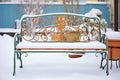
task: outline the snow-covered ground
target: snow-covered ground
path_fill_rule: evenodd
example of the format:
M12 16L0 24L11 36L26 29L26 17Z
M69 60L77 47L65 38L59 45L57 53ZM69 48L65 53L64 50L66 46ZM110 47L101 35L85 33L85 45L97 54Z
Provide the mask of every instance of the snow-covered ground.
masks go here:
M94 54L85 54L82 58L78 58L74 59L68 58L67 54L65 53L60 54L45 53L41 54L37 54L33 53L34 54L29 54L28 57L25 57L25 55L23 55L23 69L21 69L18 67L19 65L19 60L17 65L17 71L15 76L12 75L13 69L13 52L14 46L13 48L14 42L13 44L14 38L7 35L2 35L4 36L0 36L0 80L120 80L120 68L116 68L115 63L114 61L113 64L113 68L109 70L110 72L109 76L108 77L105 73L105 70L102 70L99 68L101 56L100 57L99 53L97 58Z

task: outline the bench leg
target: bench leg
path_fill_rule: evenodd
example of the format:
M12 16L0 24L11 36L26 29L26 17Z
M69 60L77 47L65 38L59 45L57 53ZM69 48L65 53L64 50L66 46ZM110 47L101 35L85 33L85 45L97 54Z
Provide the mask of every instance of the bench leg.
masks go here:
M120 67L120 59L119 61L119 69Z
M102 59L101 57L101 61L100 68L103 69L104 69L106 64L103 66L103 61L106 60L106 53L101 53Z
M112 69L112 59L111 60L110 59L111 63L110 69Z
M107 53L101 53L102 57L100 67L101 68L103 69L106 68L106 74L109 75L108 64L109 66L108 61L108 57ZM103 67L103 61L106 60L106 63Z
M22 58L22 53L19 53L19 57L20 63L20 68L23 68L22 60L21 56Z
M14 60L13 71L13 76L15 76L16 70L16 50L14 53Z
M103 68L103 65L102 65L104 58L103 57L103 53L101 53L102 58L101 59L100 68Z
M106 53L106 74L109 75L109 63L107 51Z
M16 72L16 59L19 59L20 61L20 68L23 68L22 60L21 56L22 58L22 53L20 51L19 53L15 51L14 54L14 64L13 68L14 66L13 71L13 76L15 76Z
M104 67L105 68L106 66L106 74L109 75L109 64L108 55L106 51L105 56L106 63Z
M116 60L116 68L118 68L118 63L117 65L118 60Z

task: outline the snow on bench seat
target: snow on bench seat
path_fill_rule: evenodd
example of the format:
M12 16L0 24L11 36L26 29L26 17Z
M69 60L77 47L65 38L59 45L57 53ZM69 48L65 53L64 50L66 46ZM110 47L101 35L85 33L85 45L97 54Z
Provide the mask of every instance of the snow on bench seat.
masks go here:
M38 43L34 42L23 41L19 43L16 48L22 50L55 50L53 49L60 50L102 50L106 49L106 45L102 43L98 42L100 41L96 41L82 42L38 42L40 43L36 42Z

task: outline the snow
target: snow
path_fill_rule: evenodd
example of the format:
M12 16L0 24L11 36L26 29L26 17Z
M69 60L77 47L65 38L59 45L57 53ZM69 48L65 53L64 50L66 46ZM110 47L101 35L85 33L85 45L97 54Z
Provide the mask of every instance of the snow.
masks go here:
M47 48L54 48L52 49L57 48L55 49L60 48L65 48L63 49L67 48L71 48L70 49L74 48L78 48L91 49L106 49L106 45L101 43L97 41L81 42L83 43L75 42L52 42L54 43L50 42L45 43L47 42L36 43L32 43L27 41L24 41L20 42L17 46L17 48L44 48L42 49Z
M18 67L19 65L19 61L17 61L17 67L16 75L14 76L12 76L13 68L13 54L14 46L13 48L14 43L13 43L14 38L7 35L2 35L4 36L0 36L0 72L0 80L118 80L120 79L119 74L120 76L120 68L116 68L115 63L114 61L113 64L113 68L108 71L110 71L110 75L108 77L105 73L105 70L101 70L99 67L100 62L101 58L100 54L99 53L97 58L94 54L85 54L82 58L78 58L74 59L68 58L67 54L65 53L54 54L52 53L45 53L37 54L33 53L29 54L27 58L26 58L24 53L22 57L23 61L23 69L21 69Z
M120 32L109 30L108 30L106 34L108 38L109 39L116 40L120 40Z
M0 28L0 33L8 33L6 32L15 33L18 32L16 33L20 32L20 29L7 28Z
M98 9L93 8L87 13L84 14L87 16L92 16L97 17L98 15L102 15L102 11L101 11Z

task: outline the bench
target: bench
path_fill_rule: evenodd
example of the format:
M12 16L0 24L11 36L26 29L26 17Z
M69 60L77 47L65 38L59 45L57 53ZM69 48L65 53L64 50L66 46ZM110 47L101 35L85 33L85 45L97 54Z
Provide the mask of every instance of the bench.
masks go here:
M108 64L107 37L102 32L101 28L100 19L97 17L92 17L79 14L71 13L47 13L49 14L31 15L23 15L20 20L20 24L21 29L20 33L17 33L14 38L14 68L13 75L15 75L16 71L16 60L20 60L20 68L24 67L23 66L21 57L23 53L38 53L55 52L57 53L62 52L64 53L79 52L87 54L88 53L100 53L101 55L101 59L100 68L103 69L104 69L105 67L107 76L109 73L108 68ZM105 64L102 63L105 62Z

